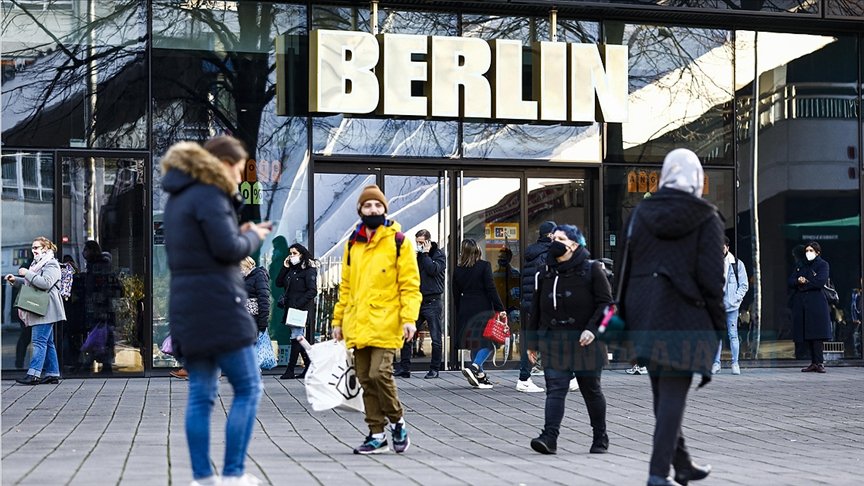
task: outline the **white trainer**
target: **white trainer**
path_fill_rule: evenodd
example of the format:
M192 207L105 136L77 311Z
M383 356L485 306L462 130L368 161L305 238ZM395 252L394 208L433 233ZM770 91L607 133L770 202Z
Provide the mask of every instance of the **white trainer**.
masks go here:
M579 386L578 382L576 378L574 378L570 380L569 386L569 390L570 392L574 392L579 390Z
M714 363L712 366L711 371L711 375L720 373L721 369L721 367L720 363Z
M738 363L733 363L731 367L731 371L732 375L740 375L741 373L740 367Z
M258 486L262 484L260 479L249 473L246 473L241 476L223 476L222 479L221 485L224 486L234 485L239 486Z
M532 393L544 392L544 389L536 385L530 377L526 380L522 381L521 380L517 381L516 390L521 392Z
M634 366L626 370L625 369L625 373L632 375L644 375L648 374L647 369L647 367L643 366L638 366L640 365L636 364Z
M215 475L208 476L210 477L193 480L190 484L190 486L217 486L221 484L219 476Z

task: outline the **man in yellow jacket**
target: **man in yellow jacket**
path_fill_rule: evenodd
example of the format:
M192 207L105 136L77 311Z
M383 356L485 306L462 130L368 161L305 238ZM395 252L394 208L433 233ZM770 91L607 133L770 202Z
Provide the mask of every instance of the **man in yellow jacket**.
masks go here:
M422 298L419 288L420 280L416 257L409 242L405 241L399 223L386 219L387 203L385 195L375 184L364 188L358 200L358 211L362 221L355 229L350 237L344 254L339 299L334 309L333 320L333 337L338 340L344 339L348 348L353 349L356 373L362 387L366 418L370 433L362 444L353 450L355 454L375 454L389 451L385 430L389 420L394 450L398 453L406 452L410 444L393 374L393 364L396 352L402 348L404 340L411 340L416 332L415 322L418 316Z

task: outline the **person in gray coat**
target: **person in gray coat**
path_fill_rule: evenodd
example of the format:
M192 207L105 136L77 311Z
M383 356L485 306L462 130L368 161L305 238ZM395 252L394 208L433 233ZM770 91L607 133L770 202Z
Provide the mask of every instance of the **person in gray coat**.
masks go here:
M46 238L41 236L34 239L31 246L33 261L29 268L20 268L17 277L11 274L6 275L6 280L14 286L28 285L48 292L49 298L46 315L41 316L19 308L19 316L23 323L32 330L32 343L33 349L28 371L25 376L15 381L25 385L48 384L58 384L60 379L59 363L54 343L54 323L66 320L65 310L58 285L61 275L60 263L55 258L56 245Z
M633 343L637 364L647 367L652 387L655 426L648 484L674 486L707 477L711 466L699 466L691 461L682 433L682 424L687 395L695 372L702 375L701 386L710 381L710 370L720 337L727 328L723 300L723 224L716 207L701 198L704 183L702 166L697 156L688 149L675 149L666 156L661 172L659 191L639 204L630 216L632 223L629 240L629 266L623 276L623 316ZM668 476L671 464L675 467L675 479Z

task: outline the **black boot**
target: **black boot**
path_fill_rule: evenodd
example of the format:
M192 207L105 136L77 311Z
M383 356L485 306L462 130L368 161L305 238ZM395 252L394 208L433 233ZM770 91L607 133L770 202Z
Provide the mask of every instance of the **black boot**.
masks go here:
M38 385L40 382L40 378L36 376L28 374L21 378L16 379L16 382L25 385Z
M310 365L311 361L309 356L305 348L298 344L299 352L303 360L304 365L304 369L302 373L301 372L301 377L304 376Z
M609 442L608 436L605 431L595 431L593 435L593 441L590 449L590 453L595 454L604 453L608 452Z
M296 364L301 351L301 346L296 339L291 340L289 359L286 370L280 377L280 379L292 379L296 378L295 371Z
M683 467L675 467L675 473L674 478L677 483L686 486L689 481L694 481L704 479L710 474L712 467L709 465L701 466L691 461L687 464L681 466Z
M530 444L532 449L542 454L557 454L557 437L555 437L543 430L539 436L531 441Z

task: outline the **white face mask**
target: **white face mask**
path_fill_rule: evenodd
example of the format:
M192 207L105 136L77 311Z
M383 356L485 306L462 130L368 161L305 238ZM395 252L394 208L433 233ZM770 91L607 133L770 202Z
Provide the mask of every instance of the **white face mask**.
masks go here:
M805 256L808 261L812 261L815 259L816 255L816 253L812 251L807 251L806 253L805 251Z
M295 265L299 264L300 260L300 256L290 256L289 258L289 262L293 265Z

